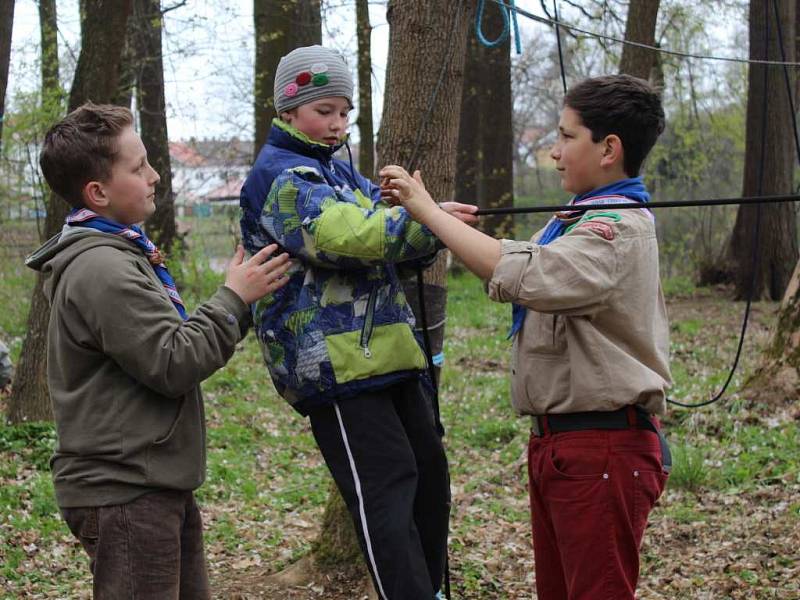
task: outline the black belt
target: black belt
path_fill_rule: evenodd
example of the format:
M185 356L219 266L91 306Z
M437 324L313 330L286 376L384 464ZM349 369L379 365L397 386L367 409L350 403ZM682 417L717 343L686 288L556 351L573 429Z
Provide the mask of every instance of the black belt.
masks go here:
M572 413L541 415L533 417L536 426L532 430L535 436L559 433L587 430L620 430L632 428L640 428L654 432L659 438L662 457L662 465L665 472L669 472L672 466L672 462L670 450L663 432L655 425L650 417L642 407L637 405L624 407L615 411L580 412Z

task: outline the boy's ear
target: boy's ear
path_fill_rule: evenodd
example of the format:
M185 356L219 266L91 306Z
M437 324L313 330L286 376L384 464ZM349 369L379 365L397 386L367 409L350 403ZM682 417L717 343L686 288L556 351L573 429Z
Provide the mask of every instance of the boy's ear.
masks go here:
M282 112L280 115L280 119L285 122L289 124L291 124L292 120L296 113L296 109L291 109L293 110Z
M106 208L109 204L109 200L101 183L97 181L89 181L84 187L82 191L83 199L85 206L91 210L101 209Z
M617 164L622 164L624 152L621 140L616 134L610 134L604 138L601 160L601 167L611 167Z

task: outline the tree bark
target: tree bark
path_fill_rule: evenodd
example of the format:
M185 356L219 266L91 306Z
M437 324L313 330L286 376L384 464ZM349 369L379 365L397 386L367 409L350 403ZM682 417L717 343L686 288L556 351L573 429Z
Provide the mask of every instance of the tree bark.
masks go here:
M254 0L255 51L254 104L255 127L254 152L254 159L266 141L274 111L273 91L275 71L281 57L296 48L321 43L321 27L320 0Z
M482 208L512 207L514 202L513 185L513 140L511 80L510 37L497 47L489 48L481 44L474 35L468 37L458 142L456 191L455 196L458 201L476 204ZM491 215L481 219L481 229L487 234L499 237L507 237L512 234L513 220L510 215ZM484 29L491 40L503 30L502 8L489 6L484 17Z
M359 171L366 176L371 178L375 176L374 159L374 134L372 112L372 91L371 36L372 29L369 18L368 0L356 0L357 28L358 56L358 90L359 102L357 123L360 135L359 152Z
M796 265L782 302L769 346L765 350L763 365L751 380L747 382L748 389L761 401L795 403L800 393L800 260Z
M3 118L5 115L5 100L7 88L9 71L13 25L14 9L14 0L0 0L0 140L2 140Z
M793 172L796 159L789 103L783 69L751 63L749 67L746 125L746 155L742 195L747 196L793 193ZM740 206L730 244L737 299L747 298L752 284L753 299L769 298L777 301L782 298L798 257L797 228L794 208L790 203L758 206ZM750 58L757 59L782 60L772 0L750 0ZM786 60L795 61L795 0L777 0ZM756 249L753 245L757 211L761 210L759 245ZM753 254L759 256L755 279L753 275ZM795 71L789 70L790 88L794 89ZM766 37L766 11L769 15L769 38ZM763 106L766 96L767 100L766 124L763 117ZM762 173L762 151L764 156Z
M389 56L387 67L382 124L378 139L378 165L395 164L421 170L427 187L433 198L439 201L451 200L455 189L457 145L468 30L475 10L474 3L463 0L455 4L427 2L423 0L390 0L387 11L387 20L390 25ZM433 356L442 352L445 331L447 254L442 251L436 261L424 274L424 296ZM416 299L418 295L416 281L406 283L406 294L415 312L418 328L422 321ZM438 88L438 92L431 106L432 94Z
M630 0L626 24L625 40L644 44L651 46L655 46L655 32L660 0ZM620 73L627 74L646 80L650 79L655 58L657 53L650 49L624 44L620 64Z
M41 86L43 101L46 101L46 97L55 93L60 95L59 67L57 37L57 12L55 0L39 0L40 35L41 41Z
M122 46L118 41L124 38L127 20L131 9L131 0L82 0L82 40L81 49L69 99L68 110L72 111L85 102L90 100L96 103L107 103L111 101L118 87L120 57ZM46 344L49 307L42 291L42 277L39 273L32 295L31 306L27 322L27 330L15 376L12 392L8 402L8 418L12 423L34 420L48 420L52 418L46 375ZM69 208L66 202L51 193L46 201L47 213L45 224L46 237L50 237L60 231Z
M147 234L161 250L168 254L172 249L176 233L174 200L172 187L165 99L162 46L162 17L160 0L134 0L133 19L135 25L133 51L138 68L136 74L137 103L140 119L141 137L147 151L149 161L160 176L160 181L157 185L155 198L156 210L146 223Z

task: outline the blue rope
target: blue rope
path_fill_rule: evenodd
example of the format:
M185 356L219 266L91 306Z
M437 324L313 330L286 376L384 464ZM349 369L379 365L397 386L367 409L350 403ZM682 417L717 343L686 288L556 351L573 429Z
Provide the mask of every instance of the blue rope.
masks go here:
M504 42L510 34L510 22L513 22L515 44L515 48L518 55L522 53L516 9L515 4L515 0L508 0L508 6L504 5L499 5L503 19L503 30L495 40L488 40L484 34L482 29L482 25L485 0L478 0L475 25L477 38L484 46L491 48L497 47Z

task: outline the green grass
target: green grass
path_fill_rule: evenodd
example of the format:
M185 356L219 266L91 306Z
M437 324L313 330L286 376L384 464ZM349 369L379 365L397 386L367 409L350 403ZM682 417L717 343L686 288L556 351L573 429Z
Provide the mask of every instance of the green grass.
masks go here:
M775 416L771 408L750 405L735 392L759 352L753 339L746 348L744 368L724 403L701 411L671 409L665 422L675 458L674 470L643 550L642 599L692 597L674 583L707 590L726 583L738 585L743 597L759 598L765 586L793 593L785 574L794 563L787 532L800 530L800 505L792 491L800 490L800 438L795 422ZM453 485L453 516L451 522L451 566L456 597L468 599L529 598L532 573L524 453L528 436L528 421L516 417L508 400L509 306L490 302L479 280L463 272L450 277L445 367L441 385L441 407ZM253 336L249 336L229 364L204 383L208 423L208 477L198 493L206 525L206 542L212 579L226 582L238 576L230 564L246 556L259 556L265 571L277 568L307 551L315 535L327 495L329 477L305 421L274 393ZM88 562L57 514L47 462L54 442L53 425L36 423L14 426L0 424L0 597L82 597L89 588ZM718 386L735 348L733 334L741 309L709 291L692 290L671 300L674 396L682 401L707 398ZM184 296L192 307L210 295L223 276L209 272L203 253L193 248L181 271ZM672 572L675 559L717 546L724 557L722 542L707 542L717 531L734 541L742 560L731 558L725 571L686 564ZM25 298L33 279L7 262L1 265L0 299ZM762 522L775 523L773 556L759 558L759 544L745 533ZM0 315L1 335L23 335L26 311L21 306ZM769 307L763 307L754 327L768 327ZM671 576L670 583L655 579L660 575Z

